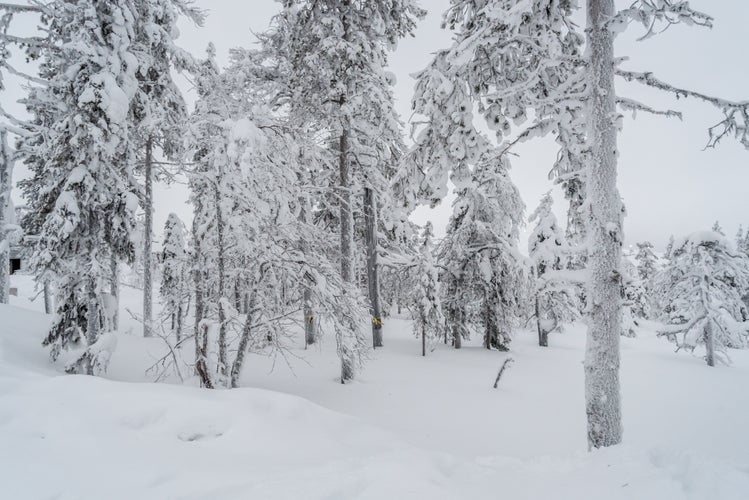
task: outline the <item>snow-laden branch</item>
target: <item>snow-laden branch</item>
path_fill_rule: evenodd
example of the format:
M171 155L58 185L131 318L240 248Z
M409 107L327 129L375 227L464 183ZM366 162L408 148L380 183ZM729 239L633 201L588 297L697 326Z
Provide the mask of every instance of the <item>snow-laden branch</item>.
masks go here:
M683 117L682 113L671 109L663 110L656 109L638 101L629 98L617 97L617 104L625 111L630 111L635 116L637 112L642 112L665 117L682 119Z
M727 135L734 135L744 147L749 148L749 101L732 101L674 86L657 78L650 72L636 72L617 69L615 74L630 82L637 82L649 87L664 91L673 94L677 99L684 98L693 98L711 104L723 113L724 119L708 129L709 139L706 148L714 147Z
M636 0L630 7L619 12L607 22L607 26L614 32L622 32L632 20L643 25L646 31L638 40L644 40L663 32L673 25L682 23L690 26L694 25L711 28L713 19L711 16L691 8L688 1L680 0Z

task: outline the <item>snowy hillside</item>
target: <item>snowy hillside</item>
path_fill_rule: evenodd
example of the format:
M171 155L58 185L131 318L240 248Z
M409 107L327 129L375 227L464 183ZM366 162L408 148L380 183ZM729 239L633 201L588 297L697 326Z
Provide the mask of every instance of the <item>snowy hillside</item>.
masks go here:
M745 351L733 353L734 366L710 369L697 357L675 352L667 342L644 330L636 339L624 339L622 371L626 445L592 453L585 451L582 384L583 333L579 327L550 337L550 349L538 349L530 332L518 332L513 342L514 365L503 376L497 389L491 387L505 354L470 345L459 352L441 345L421 359L419 341L412 337L407 319L392 319L385 324L385 348L377 350L358 381L344 386L337 382L337 357L330 341L318 349L293 349L284 361L253 355L248 361L241 390L210 391L170 384L137 383L152 380L142 371L162 354L161 341L120 333L108 378L61 375L39 343L50 320L42 314L19 306L35 307L26 297L18 297L14 306L0 306L0 442L3 450L0 473L6 499L133 499L358 498L496 499L500 485L503 497L517 499L745 499L749 486L749 438L744 417L749 413L749 357ZM122 298L125 304L137 294L132 289Z

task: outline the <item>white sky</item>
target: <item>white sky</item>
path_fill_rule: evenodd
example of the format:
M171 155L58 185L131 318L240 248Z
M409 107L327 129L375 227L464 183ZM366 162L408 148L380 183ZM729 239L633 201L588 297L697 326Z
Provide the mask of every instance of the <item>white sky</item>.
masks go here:
M675 100L668 96L619 82L618 93L662 108L671 107L684 112L684 122L641 114L633 121L628 114L620 139L619 186L628 210L625 227L627 245L647 238L662 249L671 233L677 236L709 228L719 219L728 236L733 237L739 225L749 225L749 153L729 138L715 150L703 150L707 137L706 129L720 119L720 113L705 104ZM749 41L749 2L742 0L691 0L691 6L715 16L714 30L677 25L659 36L644 42L634 41L643 32L635 25L617 41L617 55L630 57L624 68L640 71L653 71L656 75L676 85L737 100L749 98L749 75L746 52ZM216 45L220 64L226 64L228 49L237 46L249 46L255 42L252 32L264 31L280 4L272 0L197 0L196 5L209 11L205 26L199 29L184 22L179 43L200 57L210 41ZM391 59L391 69L399 79L395 91L398 109L404 121L409 119L413 80L409 75L425 67L432 53L450 44L450 33L440 28L440 19L450 0L422 0L420 4L430 12L421 23L414 38L402 41ZM530 214L544 192L553 187L547 177L556 149L551 140L535 140L515 150L520 155L513 160L512 176L519 188ZM168 213L173 210L185 219L191 218L184 187L174 186L157 189L156 233L158 238ZM417 221L432 219L438 232L442 233L451 211L448 203L433 211L423 210L416 213ZM561 192L554 190L560 218L564 220ZM619 7L627 6L632 2L616 0Z

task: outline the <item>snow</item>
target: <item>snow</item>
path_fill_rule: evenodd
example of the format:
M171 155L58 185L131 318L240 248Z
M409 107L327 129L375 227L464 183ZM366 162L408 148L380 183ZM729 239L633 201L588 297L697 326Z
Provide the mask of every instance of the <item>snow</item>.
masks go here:
M64 376L39 344L52 318L40 313L41 300L29 301L34 289L29 277L14 275L12 285L20 290L10 306L0 305L0 474L4 499L101 499L166 498L199 499L293 498L360 499L402 498L431 499L679 499L744 500L749 489L749 435L745 427L749 409L749 351L732 351L733 367L707 368L698 354L674 353L671 344L655 336L657 324L647 323L636 339L622 338L622 380L625 444L589 454L586 450L583 381L584 327L577 325L550 337L550 348L535 347L536 333L517 331L510 354L481 349L478 338L458 352L439 343L424 359L406 318L390 318L384 325L385 347L376 351L355 383L337 384L339 366L332 337L311 350L293 349L286 361L253 354L247 360L241 389L209 391L187 385L146 383L153 378L143 372L164 350L160 339L141 339L139 326L124 311L139 299L140 291L122 286L122 328L106 377ZM497 372L507 354L516 361L492 390Z

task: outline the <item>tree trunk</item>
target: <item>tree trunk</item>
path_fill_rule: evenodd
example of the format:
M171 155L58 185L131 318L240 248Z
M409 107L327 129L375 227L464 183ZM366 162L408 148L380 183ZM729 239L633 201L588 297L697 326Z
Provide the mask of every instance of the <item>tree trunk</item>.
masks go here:
M146 141L145 150L145 190L144 205L145 219L144 238L143 261L143 315L144 337L150 337L153 335L152 328L152 295L153 290L152 273L152 245L153 223L153 161L152 157L153 149L152 139L150 135Z
M53 303L51 287L49 281L45 279L43 286L43 291L45 311L46 314L53 314Z
M370 303L370 311L372 318L373 348L383 347L382 331L381 306L379 283L379 276L377 246L377 210L375 196L371 188L367 187L364 191L365 236L367 251L367 278Z
M535 301L535 311L537 322L537 326L539 342L539 346L544 347L548 347L548 332L544 329L541 314L540 299L537 293Z
M9 276L10 254L10 244L9 237L10 231L8 221L12 180L13 158L7 142L7 131L3 130L0 133L0 303L7 304L9 301L9 290L10 280Z
M177 343L179 343L181 339L182 327L184 313L183 308L183 302L180 298L177 308L176 317L175 338Z
M346 285L351 284L353 280L352 269L353 225L353 219L351 210L350 177L350 169L348 159L348 130L344 129L341 134L340 140L339 159L340 189L340 217L341 277ZM347 349L339 349L343 356L341 360L341 382L343 383L354 378L353 361L345 358ZM341 97L341 107L346 101Z
M713 367L715 366L715 361L714 340L713 329L711 321L708 319L705 325L704 336L704 340L706 348L706 362L708 366Z
M209 388L213 388L207 365L207 354L201 345L202 327L202 323L204 315L204 279L203 272L200 260L202 251L201 242L198 237L198 219L196 215L193 220L193 237L195 244L195 257L193 275L195 294L195 311L194 330L195 352L195 373L199 377L202 387ZM201 212L200 201L196 205L195 213L197 214Z
M110 257L111 280L110 285L110 293L113 299L114 309L112 312L112 327L115 332L119 329L119 285L119 268L117 258L113 253Z
M252 330L253 322L253 318L252 309L254 309L256 291L253 291L253 296L250 302L250 307L247 314L241 335L235 360L232 365L230 379L230 388L239 388L239 380Z
M314 311L312 307L312 293L310 288L306 287L303 293L303 301L304 303L303 308L305 331L305 347L314 344L316 340L315 324Z
M303 293L303 310L305 330L305 348L310 345L316 343L316 337L314 311L312 300L313 297L310 279L305 277ZM306 225L312 225L312 205L309 196L306 196L300 201L303 209L300 214L301 221ZM306 241L302 238L300 245L305 254L308 250Z
M616 185L617 171L617 135L616 122L617 112L615 104L613 34L604 25L615 13L614 0L588 0L588 44L591 85L588 118L588 144L592 147L589 177L590 243L588 264L590 273L589 291L590 313L585 362L585 389L589 448L607 447L621 442L622 434L619 373L620 355L619 348L621 324L621 275L619 270L621 259L621 202Z
M87 326L86 339L88 347L92 346L99 338L99 324L100 318L99 303L97 293L96 278L90 277L88 283L88 295L87 318ZM90 355L85 355L85 370L87 375L94 375L94 362Z
M225 309L226 293L225 258L224 225L223 212L221 208L221 199L219 185L223 180L223 173L219 170L218 177L214 187L216 218L217 244L218 286L218 320L219 324L218 347L218 372L224 380L228 374L226 332L226 313Z
M421 340L422 346L422 356L425 357L426 353L426 329L425 322L422 322ZM422 307L420 313L422 315L422 319L424 318L424 314L423 309Z

